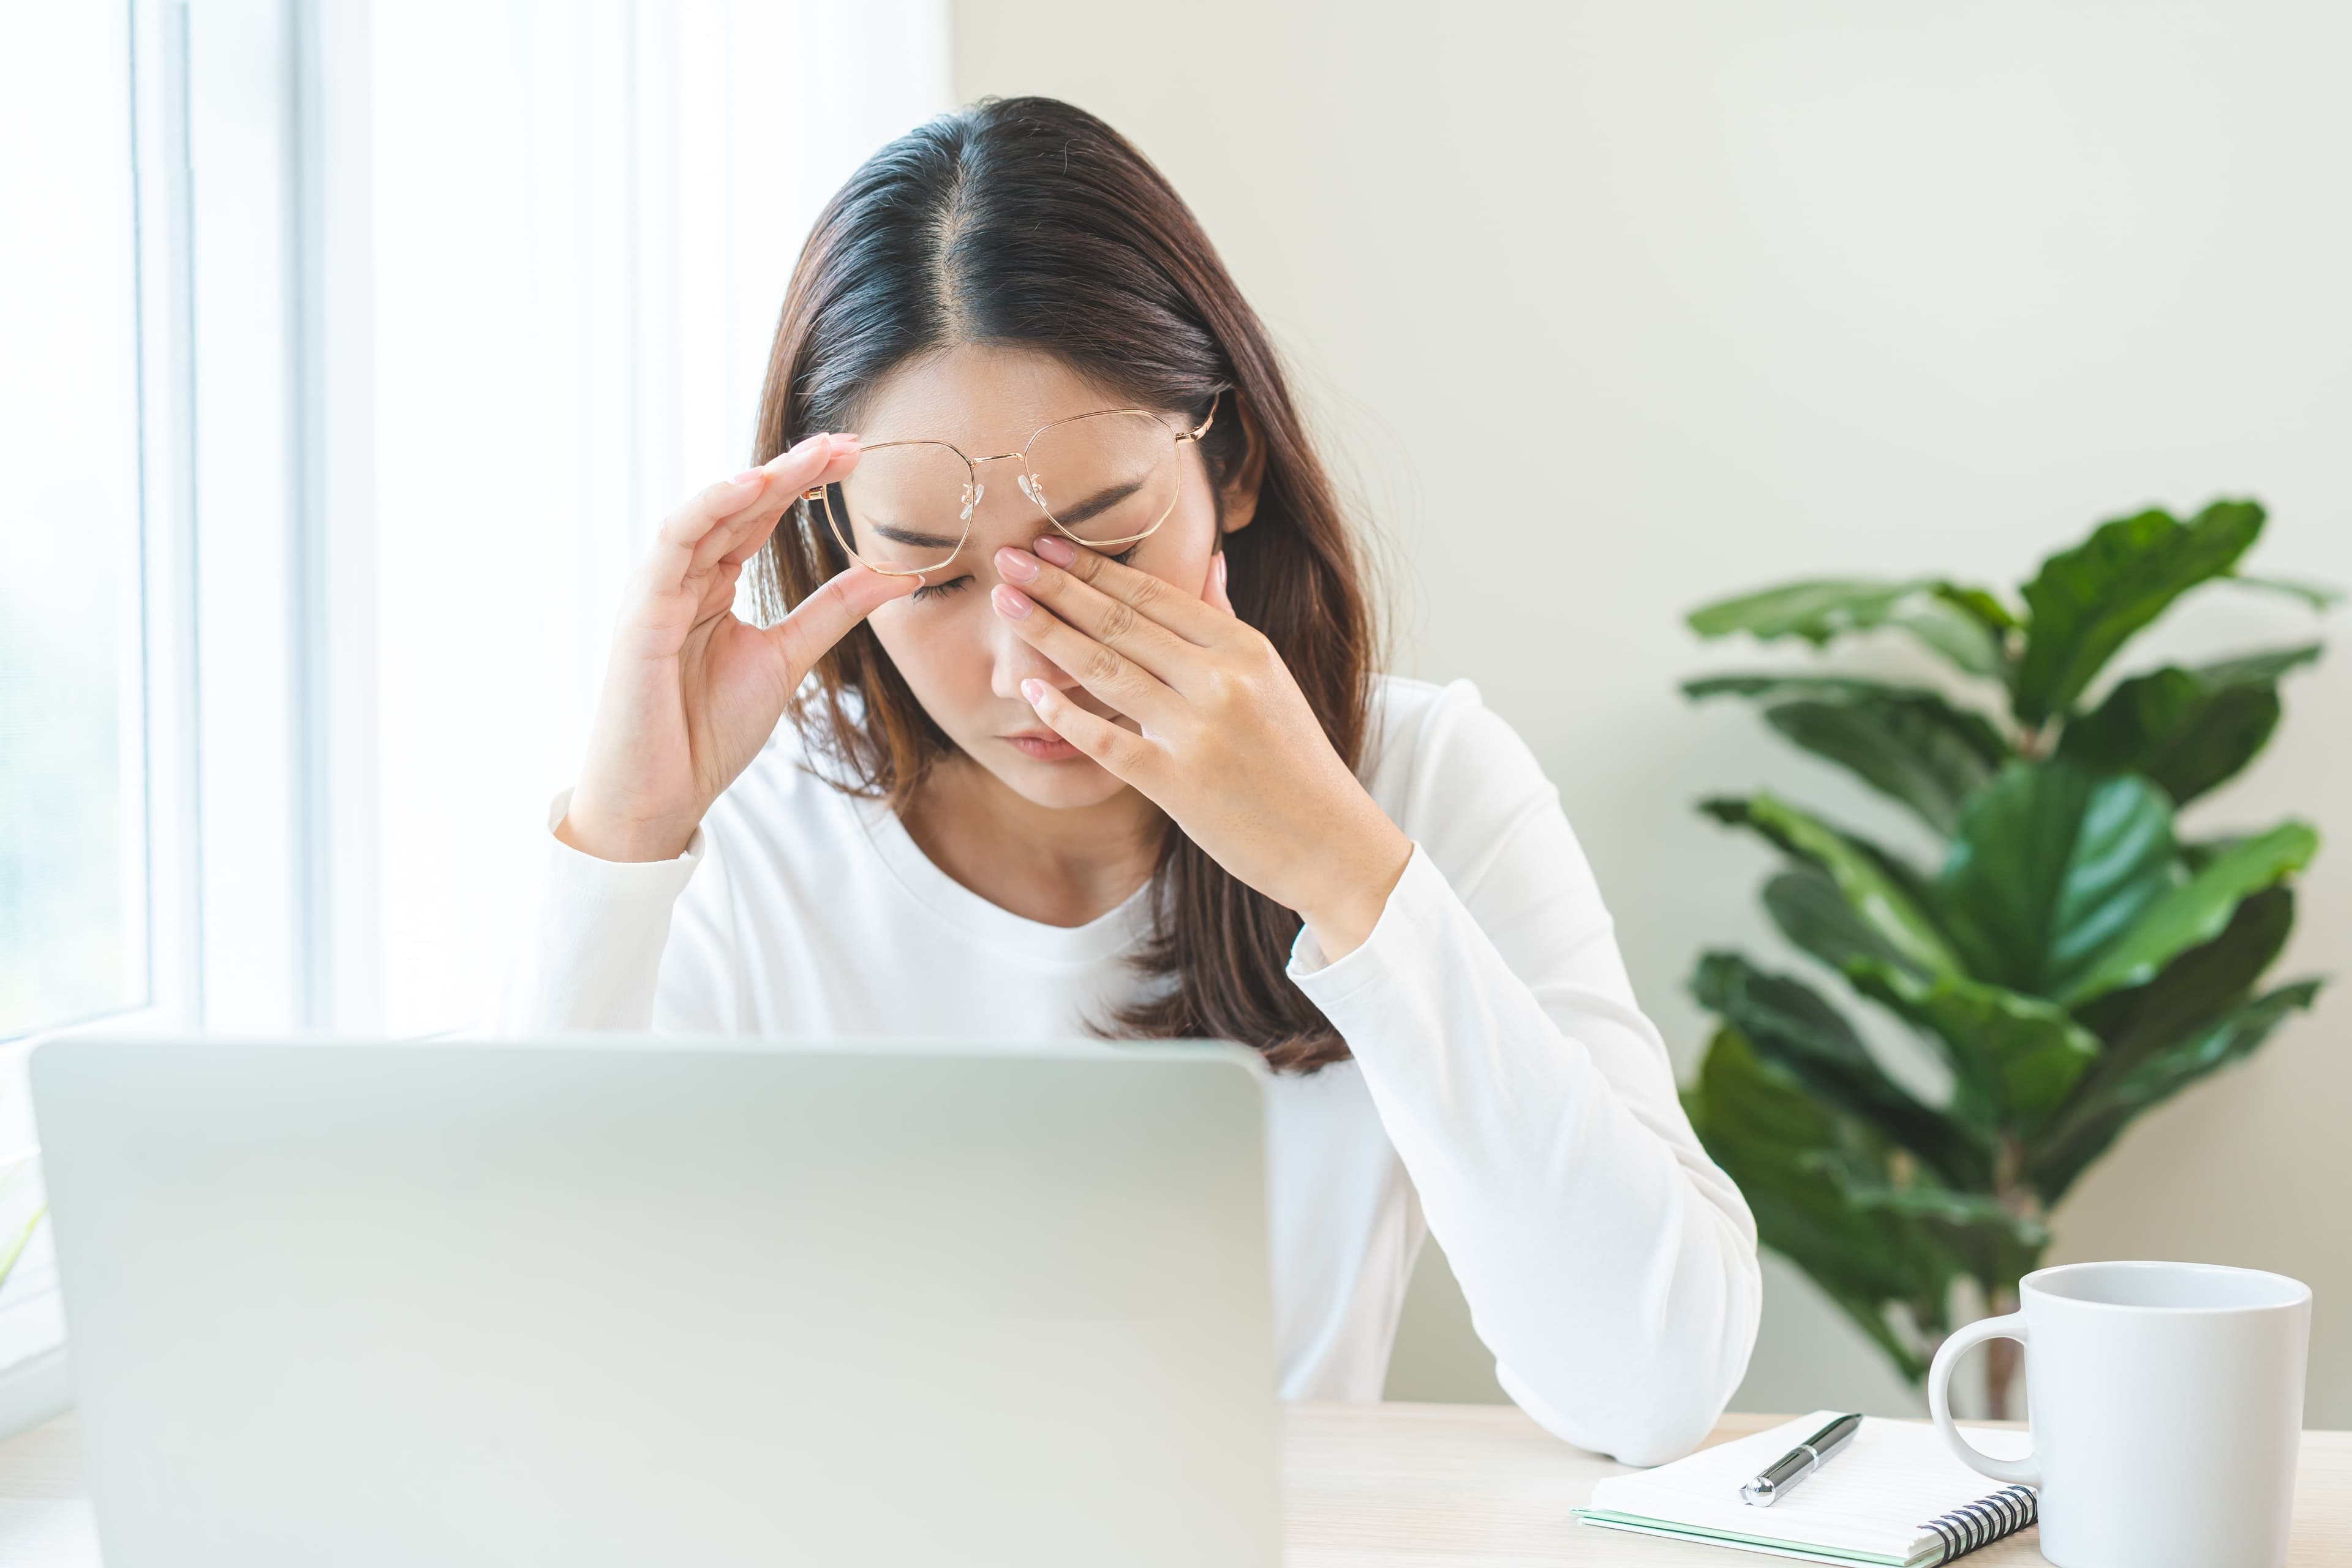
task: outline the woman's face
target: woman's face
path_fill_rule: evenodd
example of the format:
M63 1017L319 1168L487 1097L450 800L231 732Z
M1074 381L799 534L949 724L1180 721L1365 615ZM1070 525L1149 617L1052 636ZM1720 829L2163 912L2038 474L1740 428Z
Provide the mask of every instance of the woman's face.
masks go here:
M1026 548L1055 530L1017 486L1019 464L1001 460L979 466L982 493L962 550L912 595L884 605L869 617L874 633L929 716L961 750L1018 795L1042 806L1077 807L1101 804L1128 787L1054 734L1019 693L1024 679L1040 679L1070 692L1080 706L1108 715L1110 710L1019 637L991 605L991 590L1002 580L993 556L1003 546ZM864 444L918 439L943 441L975 458L1023 450L1034 432L1048 423L1131 404L1049 356L1031 351L961 347L915 362L887 377L864 407L857 434ZM1118 557L1193 595L1204 593L1220 526L1215 495L1197 442L1177 447L1181 479L1175 507L1160 527ZM1255 486L1228 487L1223 529L1245 526L1255 510ZM1230 395L1218 406L1219 420L1236 416ZM1166 411L1172 427L1183 420L1182 411Z

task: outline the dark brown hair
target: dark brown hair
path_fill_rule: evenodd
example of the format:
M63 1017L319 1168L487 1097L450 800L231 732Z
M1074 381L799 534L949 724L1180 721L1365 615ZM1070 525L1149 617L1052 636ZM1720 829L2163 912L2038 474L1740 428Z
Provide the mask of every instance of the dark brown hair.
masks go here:
M756 460L764 461L806 433L856 427L859 403L887 374L923 354L962 344L1018 347L1045 353L1135 404L1198 419L1222 392L1221 414L1202 449L1219 493L1255 440L1265 460L1256 514L1249 526L1224 536L1235 612L1273 641L1340 756L1354 767L1364 742L1374 635L1360 559L1328 478L1308 441L1267 337L1190 209L1137 150L1097 117L1052 99L991 100L933 121L884 147L854 174L818 218L790 279L758 417ZM1256 1048L1276 1069L1311 1070L1349 1054L1333 1026L1284 973L1299 917L1240 882L1172 826L1153 876L1154 933L1131 962L1154 982L1106 1031L1132 1037L1220 1037ZM793 716L813 750L837 763L848 786L902 806L949 742L920 707L868 626L859 626L823 660ZM790 517L761 552L752 575L761 612L772 620L849 563L827 531Z

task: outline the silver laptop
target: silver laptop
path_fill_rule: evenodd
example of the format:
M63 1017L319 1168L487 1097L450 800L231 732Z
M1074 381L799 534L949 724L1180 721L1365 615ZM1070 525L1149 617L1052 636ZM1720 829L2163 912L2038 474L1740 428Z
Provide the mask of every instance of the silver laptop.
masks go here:
M1217 1045L805 1048L769 1044L373 1045L70 1040L43 1045L31 1065L91 1492L107 1568L309 1568L717 1565L1270 1565L1279 1548L1260 1072L1248 1054Z

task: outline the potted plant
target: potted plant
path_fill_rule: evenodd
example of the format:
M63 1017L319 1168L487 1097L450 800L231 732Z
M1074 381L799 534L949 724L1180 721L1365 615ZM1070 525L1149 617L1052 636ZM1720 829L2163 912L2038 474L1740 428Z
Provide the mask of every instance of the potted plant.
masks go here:
M1706 605L1688 616L1699 636L1829 643L1879 629L1908 636L1955 672L1948 689L1811 670L1727 674L1687 682L1687 697L1746 699L1785 740L1849 772L1916 817L1937 852L1915 858L1768 793L1707 799L1706 814L1768 840L1786 859L1762 892L1779 931L1927 1052L1950 1089L1939 1094L1887 1071L1839 997L1727 950L1702 955L1691 986L1719 1023L1685 1102L1706 1147L1748 1196L1763 1241L1801 1267L1916 1384L1953 1324L1955 1284L1972 1279L1989 1310L2005 1312L2052 1241L2048 1217L2081 1174L2145 1111L2258 1048L2285 1016L2310 1005L2321 982L2262 983L2294 921L2294 878L2318 848L2314 828L2292 819L2252 834L2200 837L2181 829L2179 813L2252 763L2280 721L2280 679L2320 655L2315 642L2137 674L2094 697L2093 683L2127 641L2189 590L2221 579L2295 595L2324 608L2327 591L2237 574L2265 519L2253 501L2221 500L2186 521L2157 510L2112 521L2046 560L2015 601L1942 579L1800 582ZM1994 1341L1986 1387L1991 1414L2004 1415L2017 1348Z

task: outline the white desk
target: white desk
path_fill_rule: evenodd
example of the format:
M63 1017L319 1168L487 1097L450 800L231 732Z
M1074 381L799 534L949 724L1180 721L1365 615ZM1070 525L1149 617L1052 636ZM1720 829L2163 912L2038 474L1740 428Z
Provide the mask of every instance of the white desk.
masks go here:
M1580 1526L1568 1514L1615 1465L1559 1444L1510 1407L1412 1405L1310 1405L1286 1407L1285 1434L1286 1562L1291 1568L1475 1568L1481 1564L1560 1563L1595 1568L1731 1568L1776 1559ZM78 1434L68 1417L0 1445L0 1563L10 1568L94 1568L99 1561L85 1502ZM2352 1565L2352 1433L2315 1432L2305 1435L2290 1568ZM1972 1568L2042 1563L2030 1530L1969 1557ZM1730 1415L1710 1439L1718 1441L1774 1424L1779 1416Z

